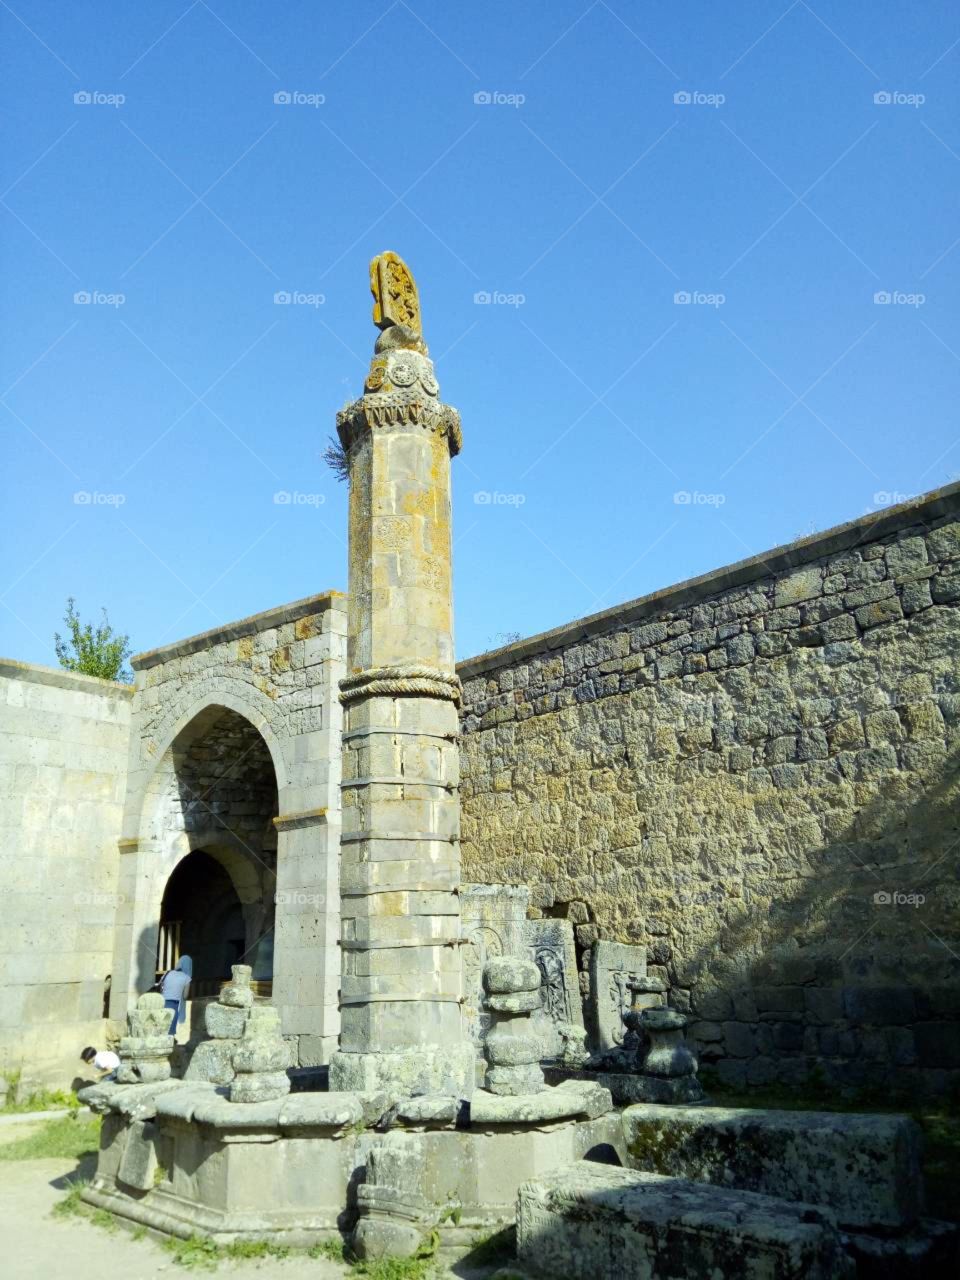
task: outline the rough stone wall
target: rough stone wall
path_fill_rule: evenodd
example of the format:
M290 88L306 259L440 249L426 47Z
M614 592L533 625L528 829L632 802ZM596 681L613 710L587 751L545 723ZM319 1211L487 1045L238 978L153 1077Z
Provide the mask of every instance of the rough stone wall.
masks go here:
M117 903L118 842L124 793L132 690L128 686L57 670L4 660L0 662L0 883L3 889L0 928L0 1073L21 1070L25 1082L67 1084L80 1068L79 1053L84 1044L102 1042L105 981L111 970L114 916Z
M589 949L599 937L647 945L650 972L668 981L672 1005L691 1012L702 1061L732 1085L797 1082L812 1077L851 1086L905 1087L939 1093L960 1080L960 775L960 485L930 496L461 665L464 684L462 771L464 876L532 885L534 910L574 920L585 982Z

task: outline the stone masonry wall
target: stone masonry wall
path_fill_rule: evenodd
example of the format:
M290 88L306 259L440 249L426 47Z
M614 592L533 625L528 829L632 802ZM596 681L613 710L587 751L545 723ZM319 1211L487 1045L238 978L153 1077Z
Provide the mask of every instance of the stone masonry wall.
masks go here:
M86 1043L102 1043L105 980L111 972L114 916L117 904L118 841L125 783L132 688L111 681L0 659L0 884L3 888L0 928L0 1073L22 1071L24 1084L68 1084L81 1068L79 1053Z
M832 1084L943 1092L960 1081L960 485L460 665L464 687L462 771L464 877L529 884L537 912L574 920L585 984L589 949L599 937L645 945L651 972L668 981L670 1004L690 1012L702 1062L733 1086L823 1079Z

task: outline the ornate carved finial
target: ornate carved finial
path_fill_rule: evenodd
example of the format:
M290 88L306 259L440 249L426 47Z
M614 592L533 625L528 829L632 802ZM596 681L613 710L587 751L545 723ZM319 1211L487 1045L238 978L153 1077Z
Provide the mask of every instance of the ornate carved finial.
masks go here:
M422 337L421 315L417 288L411 271L398 255L390 251L386 251L373 258L370 264L371 290L374 298L373 317L375 325L382 330L395 326L409 330L418 338Z

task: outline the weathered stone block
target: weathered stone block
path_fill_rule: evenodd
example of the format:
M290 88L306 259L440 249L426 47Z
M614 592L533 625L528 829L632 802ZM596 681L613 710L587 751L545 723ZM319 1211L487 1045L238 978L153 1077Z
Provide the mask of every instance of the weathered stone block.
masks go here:
M898 620L903 617L903 610L899 599L894 595L856 609L855 614L857 624L864 630Z
M142 1191L149 1190L154 1184L154 1176L157 1169L157 1156L156 1152L157 1132L156 1127L151 1121L132 1120L128 1122L125 1141L117 1172L118 1180L135 1189Z
M632 1167L832 1208L842 1226L867 1229L904 1227L914 1222L923 1210L919 1128L906 1116L752 1110L705 1107L661 1107L638 1105L624 1111L624 1130Z
M906 988L875 987L856 987L844 989L844 1004L847 1017L856 1024L881 1026L892 1024L906 1025L912 1022L916 1014L913 990Z
M624 1277L736 1276L751 1280L775 1276L780 1280L839 1280L853 1275L853 1264L845 1259L831 1215L807 1205L792 1205L746 1192L734 1192L583 1161L521 1185L517 1209L517 1253L521 1262L541 1274L579 1280L620 1280Z
M211 1002L206 1007L204 1014L204 1023L207 1034L214 1039L237 1039L242 1036L245 1023L247 1019L247 1009L242 1007L236 1008L228 1007L217 1002Z
M193 1051L183 1079L190 1081L205 1081L220 1085L230 1084L236 1075L233 1065L233 1055L240 1044L240 1039L211 1039L200 1042Z
M810 599L822 593L822 570L818 567L810 567L778 581L775 588L774 602L777 609Z
M923 537L913 536L902 539L886 548L885 557L888 573L892 576L904 574L926 565L927 561L927 550Z
M950 560L960 558L960 522L951 522L940 527L927 535L927 545L931 560Z
M930 585L928 581L916 581L905 584L901 593L901 599L904 612L908 616L930 607L933 603Z

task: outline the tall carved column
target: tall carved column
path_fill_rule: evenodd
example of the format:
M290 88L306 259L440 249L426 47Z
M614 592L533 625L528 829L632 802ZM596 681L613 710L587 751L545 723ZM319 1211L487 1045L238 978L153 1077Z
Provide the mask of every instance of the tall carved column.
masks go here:
M381 329L362 398L337 415L337 430L350 464L348 673L340 685L344 705L341 874L342 956L340 1049L330 1064L331 1089L361 1090L385 1087L410 1094L437 1093L468 1096L474 1079L474 1051L461 1026L462 971L460 917L458 681L455 671L452 632L450 460L462 446L458 413L438 400L439 390L422 336L417 290L408 268L395 254L384 253L370 263L375 322Z

